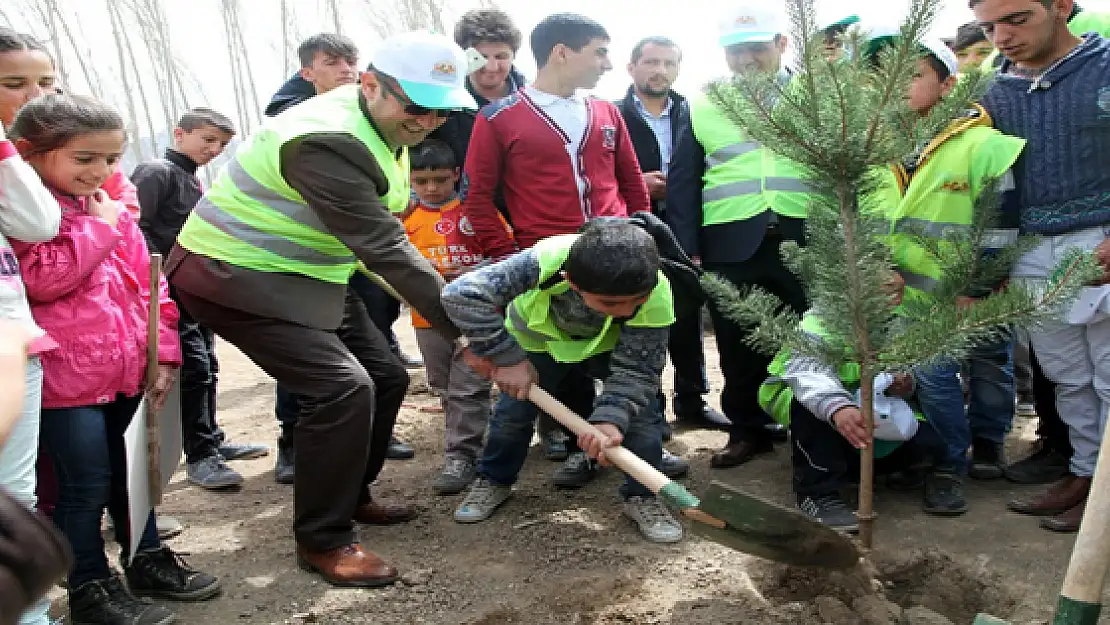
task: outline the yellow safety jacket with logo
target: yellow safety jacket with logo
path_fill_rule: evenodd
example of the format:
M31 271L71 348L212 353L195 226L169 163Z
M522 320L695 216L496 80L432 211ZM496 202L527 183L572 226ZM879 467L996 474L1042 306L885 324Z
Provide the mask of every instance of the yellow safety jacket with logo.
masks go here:
M622 326L656 328L668 327L675 321L670 284L661 270L658 275L658 281L645 303L641 305L632 318L622 322L607 316L601 329L595 336L581 337L573 336L557 326L551 315L551 299L567 292L570 288L569 282L556 276L562 269L568 257L571 247L579 234L553 236L540 241L532 249L538 256L541 272L537 287L516 297L507 307L505 327L525 351L547 353L558 362L569 363L581 362L593 356L612 351L618 342Z
M957 120L922 151L912 177L902 165L896 165L887 172L885 183L879 192L891 223L890 247L896 267L906 283L905 298L920 298L935 289L943 273L936 259L917 239L918 235L941 239L956 233L970 233L974 217L975 203L987 183L1003 176L1014 164L1025 144L1025 140L1002 134L991 126L990 116L977 105L966 117ZM988 232L985 243L988 248L999 248L1016 243L1018 229L996 228Z
M744 135L740 128L703 94L690 100L690 114L694 136L705 152L706 158L702 195L702 227L749 219L763 213L769 208L776 214L792 218L805 218L813 190L804 179L802 168L794 162L777 155Z
M320 133L343 133L357 138L373 156L387 179L389 188L382 200L391 212L400 213L407 207L410 195L407 149L398 156L382 139L362 111L358 85L351 85L338 88L309 100L270 120L245 141L188 218L177 239L178 243L189 251L252 270L273 273L294 273L330 283L345 284L360 264L355 256L338 238L331 234L298 192L287 183L281 173L281 147L302 136Z
M761 408L778 423L788 426L791 420L790 413L794 395L793 391L783 378L786 371L786 366L792 355L790 350L783 348L774 358L768 368L769 377L761 386L758 392L757 400ZM846 363L840 367L837 377L847 391L854 393L860 388L860 366L855 363ZM803 316L801 329L809 334L828 341L829 335L818 317L811 312ZM879 458L887 456L901 445L903 441L891 441L875 439L873 443L874 456ZM919 421L925 421L924 415L914 405L914 413Z

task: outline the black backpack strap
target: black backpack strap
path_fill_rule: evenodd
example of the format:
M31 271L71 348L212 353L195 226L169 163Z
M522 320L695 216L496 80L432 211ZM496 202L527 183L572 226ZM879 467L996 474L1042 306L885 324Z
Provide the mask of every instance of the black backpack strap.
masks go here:
M541 290L547 290L552 288L565 280L566 279L562 276L562 272L565 266L565 262L554 274L539 284L537 288Z

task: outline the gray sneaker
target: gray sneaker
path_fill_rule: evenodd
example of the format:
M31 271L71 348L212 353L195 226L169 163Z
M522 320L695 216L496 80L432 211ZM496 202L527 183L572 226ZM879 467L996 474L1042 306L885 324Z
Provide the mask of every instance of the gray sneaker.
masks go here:
M460 493L474 480L476 469L475 461L471 457L454 455L446 457L445 464L441 474L434 479L432 486L433 490L439 495L452 495Z
M598 466L596 462L588 457L584 452L579 451L569 455L561 467L554 472L551 479L555 486L563 488L580 488L586 485L594 479L598 472Z
M187 463L187 480L193 484L209 490L219 490L240 486L244 481L242 475L230 468L221 456L215 455L203 459L195 463Z
M654 497L643 497L635 496L629 498L624 504L623 514L636 523L641 534L649 541L655 543L672 543L679 542L683 536L683 528L674 518L663 502Z
M455 511L454 518L459 523L475 523L484 521L491 517L495 510L512 495L512 486L495 484L485 477L479 476L472 485L464 500Z

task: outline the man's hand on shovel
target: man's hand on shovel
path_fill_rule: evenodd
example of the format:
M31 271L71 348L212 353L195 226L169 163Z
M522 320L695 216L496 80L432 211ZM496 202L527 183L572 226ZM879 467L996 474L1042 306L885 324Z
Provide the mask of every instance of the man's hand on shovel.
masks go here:
M600 432L601 436L593 432L588 432L578 435L578 446L590 457L597 460L603 466L612 466L604 452L605 448L619 447L623 440L623 435L617 427L610 423L594 423L594 427Z
M490 379L497 384L500 390L504 393L519 400L528 400L529 389L538 381L538 374L529 360L526 359L514 365L502 367L495 367L490 375Z

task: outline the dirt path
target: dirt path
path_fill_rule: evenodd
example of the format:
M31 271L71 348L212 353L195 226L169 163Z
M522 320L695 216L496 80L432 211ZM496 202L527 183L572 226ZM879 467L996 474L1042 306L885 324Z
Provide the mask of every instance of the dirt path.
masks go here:
M225 595L207 604L174 606L184 623L226 624L303 623L448 624L621 624L898 623L868 590L852 587L857 581L793 570L733 552L691 536L676 546L648 545L619 513L615 491L619 481L613 470L582 492L560 492L548 486L547 476L556 466L533 449L514 498L488 523L463 527L450 518L459 497L436 497L428 485L441 464L443 417L406 409L399 419L398 434L417 448L416 460L389 463L375 494L410 499L423 510L419 520L405 526L362 529L363 543L402 569L405 581L385 590L337 590L295 567L291 534L292 488L273 483L271 457L234 465L248 478L240 493L210 493L187 485L178 471L161 512L182 519L188 529L169 543L198 568L221 576ZM971 513L960 519L937 519L921 515L917 495L880 493L877 539L887 596L908 608L920 604L965 625L982 608L1024 624L1048 622L1073 539L1039 530L1034 520L1007 513L1004 501L1029 489L1004 483L972 484L969 490ZM220 422L233 440L274 443L273 383L231 346L221 343ZM789 502L789 456L785 448L734 470L709 472L708 455L724 442L724 434L681 430L667 447L691 459L694 469L685 484L697 493L712 479L721 479L761 495ZM1021 419L1011 452L1022 452L1032 422ZM709 354L713 386L720 391L715 352ZM910 623L943 623L918 610ZM417 351L407 326L401 331L406 350ZM911 553L916 547L935 550L925 554ZM427 403L431 397L416 395L412 400Z

